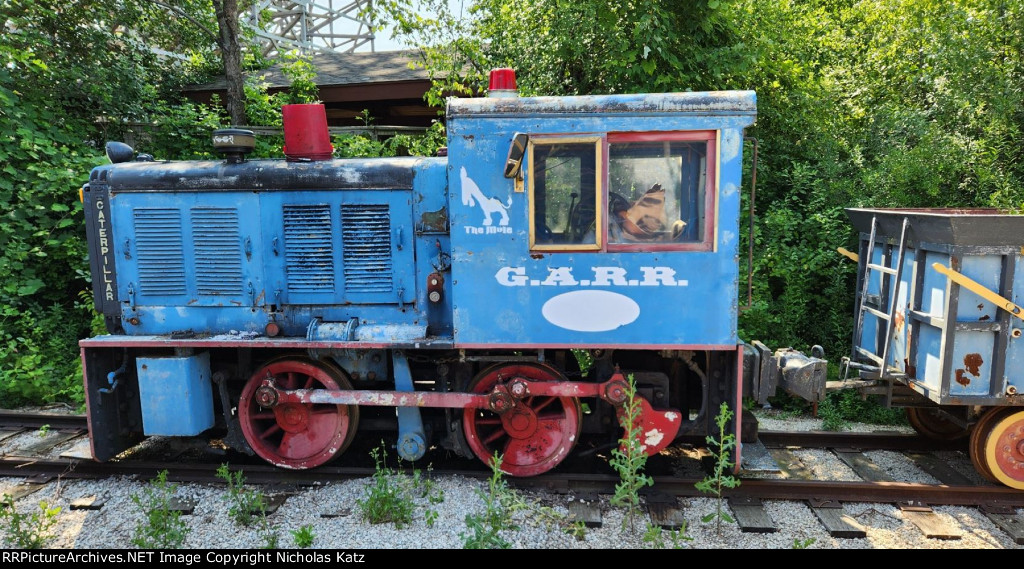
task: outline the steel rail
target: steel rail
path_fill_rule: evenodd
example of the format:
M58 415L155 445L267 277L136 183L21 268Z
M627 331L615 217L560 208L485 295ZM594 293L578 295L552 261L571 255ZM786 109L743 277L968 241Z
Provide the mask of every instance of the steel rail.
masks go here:
M14 428L37 429L47 426L54 430L83 430L87 428L87 420L85 415L73 414L41 413L27 413L4 410L0 410L0 426L10 429Z
M899 482L851 482L778 479L744 479L739 487L724 491L724 497L758 498L764 500L795 500L937 505L1024 507L1024 492L997 486L964 486ZM73 459L39 459L23 457L0 458L0 476L26 477L37 482L44 482L58 477L66 479L93 479L114 476L135 476L143 479L154 478L162 471L167 470L169 480L177 482L223 483L216 475L217 464L189 464L177 462L146 462L118 461L103 463ZM372 476L374 468L324 467L306 471L288 471L265 465L245 465L246 480L253 484L305 486ZM618 479L615 475L555 473L528 478L507 478L511 486L526 489L541 489L556 492L593 492L611 494ZM695 489L697 478L655 477L654 491L679 497L706 496ZM432 476L455 476L483 480L491 476L488 470L434 470Z
M840 448L854 448L866 450L967 450L967 439L956 441L933 440L919 435L890 432L846 432L814 431L792 432L761 430L758 435L759 440L767 447Z

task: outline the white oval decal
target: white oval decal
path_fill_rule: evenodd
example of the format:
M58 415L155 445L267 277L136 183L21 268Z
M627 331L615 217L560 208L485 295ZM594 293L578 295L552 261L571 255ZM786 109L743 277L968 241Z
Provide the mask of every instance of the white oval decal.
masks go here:
M585 332L599 332L610 331L635 321L640 313L640 307L633 299L618 293L600 290L579 290L558 295L547 301L542 308L542 314L547 321L556 326L569 330Z

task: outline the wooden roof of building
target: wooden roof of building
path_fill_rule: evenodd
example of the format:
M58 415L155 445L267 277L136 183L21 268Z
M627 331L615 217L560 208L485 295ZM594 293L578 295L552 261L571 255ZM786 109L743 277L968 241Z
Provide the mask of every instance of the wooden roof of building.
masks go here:
M360 114L365 108L378 124L413 126L428 126L431 120L437 118L439 109L427 106L422 97L431 86L426 70L412 65L418 58L417 50L344 53L316 52L311 58L316 74L313 81L319 86L319 97L327 109L329 124L336 126L350 126L361 120ZM247 73L247 76L262 77L270 92L286 90L291 83L282 70L282 64L278 63L266 69ZM222 76L208 83L184 88L184 93L192 99L201 102L209 102L214 93L222 95L226 92L226 81Z

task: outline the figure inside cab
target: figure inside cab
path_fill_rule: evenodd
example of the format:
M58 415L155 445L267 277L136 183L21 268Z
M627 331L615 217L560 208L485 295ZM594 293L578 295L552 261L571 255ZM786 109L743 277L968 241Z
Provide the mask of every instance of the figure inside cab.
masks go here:
M609 178L608 213L609 243L625 245L687 243L697 242L704 238L704 223L707 186L706 171L706 143L702 141L617 142L609 145Z

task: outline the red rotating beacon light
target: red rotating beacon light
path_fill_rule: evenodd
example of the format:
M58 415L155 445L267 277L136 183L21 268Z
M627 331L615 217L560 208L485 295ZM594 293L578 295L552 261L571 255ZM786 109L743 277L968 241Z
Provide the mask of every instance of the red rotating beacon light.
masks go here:
M330 140L325 108L322 104L293 104L282 106L282 114L285 142L283 151L288 161L307 161L328 160L332 157L333 149Z
M509 98L518 97L515 71L511 68L497 68L490 71L489 82L489 91L488 96L494 98Z

